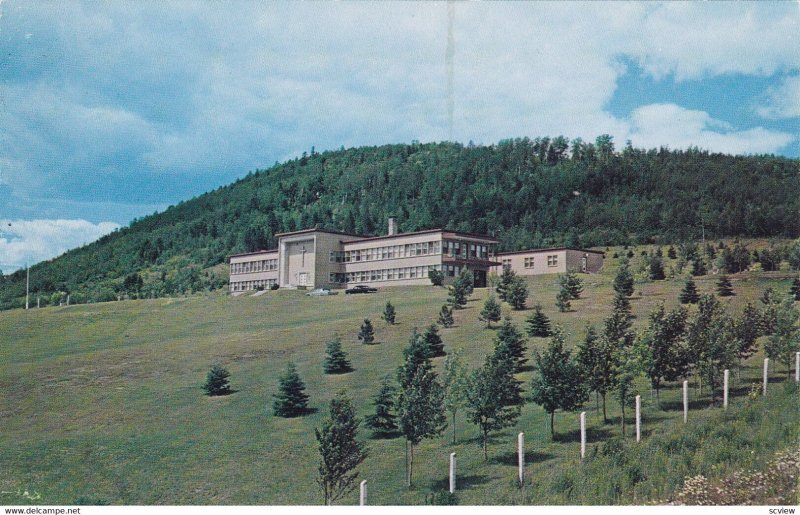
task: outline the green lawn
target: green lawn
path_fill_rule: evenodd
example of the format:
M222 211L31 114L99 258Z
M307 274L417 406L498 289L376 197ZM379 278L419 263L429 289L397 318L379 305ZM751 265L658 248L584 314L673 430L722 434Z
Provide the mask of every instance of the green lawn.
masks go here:
M423 328L434 321L446 297L445 289L430 287L387 288L376 294L311 298L298 291L270 292L260 297L209 295L0 312L0 493L0 504L25 503L16 491L40 494L39 504L66 504L81 498L120 504L320 504L321 496L316 482L318 455L313 432L327 413L327 403L339 389L347 389L362 417L371 412L371 400L383 375L393 376L413 326ZM559 441L550 442L547 415L537 406L528 403L517 426L495 435L489 447L489 463L483 462L477 429L459 416L456 445L450 445L451 428L438 438L424 441L415 455L415 488L405 488L403 439L373 440L364 429L370 453L360 472L369 482L369 504L421 504L429 492L446 488L449 452L458 453L459 504L477 504L610 502L635 503L668 496L683 478L662 480L657 487L645 480L606 497L576 497L568 492L593 490L579 481L592 481L570 471L579 466L578 415L560 412L555 418ZM768 401L759 400L764 416L747 425L751 448L726 454L710 469L710 458L685 469L722 473L738 466L757 466L796 436L800 418L795 396L783 392L784 370L778 363ZM600 324L610 310L613 278L618 262L609 250L603 273L584 277L584 298L573 302L573 312L559 314L554 306L556 276L531 278L529 306L539 301L553 322L564 325L570 346L582 338L586 323ZM655 410L647 385L641 381L646 439L686 433L720 416L718 408L708 409L707 389L699 399L694 389L690 427L683 428L678 387L667 388L661 397L670 410ZM488 290L477 290L465 309L456 312L456 327L441 331L447 349L461 349L470 367L478 365L491 350L493 332L477 319ZM293 359L307 385L315 413L296 419L273 418L270 405L279 373ZM790 272L754 273L732 275L736 296L722 301L738 312L746 300L756 300L768 285L782 294L789 290ZM632 303L638 329L646 323L648 313L661 301L674 308L684 279L637 283ZM356 370L343 376L326 376L322 372L325 342L335 333L339 334ZM232 373L233 396L207 398L200 388L211 363L220 362ZM730 418L746 408L745 392L759 377L761 355L756 355L735 383ZM618 423L604 425L591 400L587 415L592 449L620 432ZM516 432L526 432L529 484L522 493L512 484L516 473ZM364 316L373 319L378 344L363 346L355 338ZM396 306L398 325L388 326L379 318L387 299ZM697 278L699 292L713 292L715 276ZM521 329L529 311L515 312L503 306ZM545 340L533 339L528 348L544 348ZM618 407L611 401L608 414L619 417ZM358 492L352 493L346 503L357 503ZM771 419L782 409L780 425ZM527 384L531 371L520 374Z

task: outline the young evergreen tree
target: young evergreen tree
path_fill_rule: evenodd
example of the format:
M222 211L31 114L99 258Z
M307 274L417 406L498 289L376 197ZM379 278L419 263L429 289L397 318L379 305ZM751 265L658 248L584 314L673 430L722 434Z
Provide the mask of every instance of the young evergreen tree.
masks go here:
M366 459L367 453L365 446L357 440L358 430L360 423L351 401L342 390L330 403L330 416L324 420L320 429L315 429L315 434L320 454L319 475L317 481L322 490L325 505L331 505L355 489L358 475L357 467Z
M487 322L487 328L491 327L492 322L498 322L501 318L501 307L493 295L489 295L479 316L479 320Z
M387 300L384 311L381 318L386 321L386 323L390 325L394 325L396 320L396 311L394 307L389 300L388 302Z
M468 277L465 273L465 269L453 282L448 289L448 303L455 309L461 309L466 305L468 297L471 293L470 281L471 273Z
M559 280L562 290L567 292L570 300L578 300L583 290L583 285L581 280L575 271L570 270L564 275L559 275Z
M431 352L423 337L419 333L416 327L412 330L408 345L403 350L403 364L398 370L398 382L401 388L405 387L411 382L413 373L420 367L432 369L432 365L430 360Z
M731 282L727 275L721 275L716 283L716 287L718 296L722 297L733 296L734 292Z
M569 292L562 286L556 297L556 306L560 312L566 312L570 310L571 305Z
M510 316L506 316L495 337L495 353L503 353L509 356L512 363L514 364L513 371L515 373L522 371L524 364L528 361L526 357L527 349L524 338L513 324Z
M309 397L305 392L305 385L297 372L295 363L289 362L285 371L279 378L279 392L274 395L273 407L274 415L287 418L300 416L306 414L308 410L308 401Z
M533 402L541 406L550 416L551 439L555 439L554 424L554 415L556 410L573 411L582 405L588 398L588 393L579 368L570 357L570 352L564 349L565 338L561 328L557 326L554 330L549 346L543 354L535 351L536 371L531 383L531 398Z
M375 341L374 330L373 326L370 319L364 319L364 321L360 328L358 339L364 344L371 344Z
M444 279L444 274L439 270L429 270L428 275L430 281L433 286L442 286Z
M509 286L507 291L505 300L511 305L514 310L524 310L526 306L526 302L528 295L528 289L525 280L521 277L515 277Z
M438 323L445 328L449 328L454 325L453 310L452 308L446 305L443 305L440 311L438 318Z
M444 401L444 407L451 415L452 437L452 443L456 444L456 416L459 411L466 406L467 396L469 381L467 370L462 361L461 355L457 350L447 355L444 364L444 368L442 380L445 392Z
M629 297L633 295L634 291L634 279L630 269L629 262L627 259L623 259L620 264L620 266L613 282L613 287L616 292L622 295Z
M530 316L526 319L527 329L527 334L531 337L551 337L550 320L543 312L540 304L536 304Z
M786 366L788 378L791 378L791 362L793 361L795 352L800 351L800 331L797 326L800 315L794 306L794 302L791 297L787 297L778 307L775 327L775 331L767 340L764 347L765 355L772 360L783 362Z
M790 294L794 301L800 301L800 277L795 277L792 282L790 289Z
M670 259L675 259L677 258L677 254L675 248L672 246L668 247L667 256Z
M509 302L507 296L517 276L513 269L508 265L503 265L499 282L495 290L496 290L497 296L503 301Z
M691 276L686 282L684 287L681 291L679 299L682 304L696 304L699 299L699 295L695 284Z
M444 343L438 332L438 328L435 324L431 324L426 330L422 337L428 349L430 358L444 356L446 353L444 349Z
M649 260L649 278L652 280L664 280L666 276L665 275L663 263L663 259L657 256L652 256Z
M337 334L333 339L326 344L326 357L323 363L323 369L326 374L340 374L352 371L351 363L347 358L347 354L342 348L342 343L340 338Z
M231 392L229 382L230 373L219 364L214 364L211 368L207 375L206 381L202 388L208 396L217 396L226 395Z
M692 270L691 271L691 275L697 277L706 275L708 271L704 260L702 257L698 257L693 260Z
M393 386L388 377L384 377L381 382L380 389L373 400L373 405L375 409L374 414L368 415L365 419L365 425L370 428L375 436L384 437L392 435L398 430L397 417L395 413L396 393L396 388Z
M662 302L651 314L648 328L639 338L637 342L637 348L643 371L650 381L651 387L655 390L657 402L660 403L660 389L663 382L668 381L674 381L687 374L689 365L685 345L686 326L688 314L686 310L682 307L667 313Z
M484 459L488 461L488 437L490 432L513 426L521 414L521 391L519 383L513 378L513 364L507 355L493 353L486 358L483 366L473 371L469 379L466 398L467 406L467 414L469 421L478 426L482 437Z

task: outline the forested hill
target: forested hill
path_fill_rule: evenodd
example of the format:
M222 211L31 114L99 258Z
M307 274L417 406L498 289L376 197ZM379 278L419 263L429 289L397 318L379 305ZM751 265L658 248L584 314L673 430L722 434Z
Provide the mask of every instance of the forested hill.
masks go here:
M594 144L559 137L509 140L490 146L464 146L456 143L387 145L314 153L249 174L236 182L137 221L97 241L31 268L31 289L50 303L69 291L73 302L109 300L123 293L151 296L222 287L228 278L219 266L230 253L275 247L275 234L314 226L362 234L384 234L388 215L396 215L401 232L436 227L495 235L505 250L554 245L589 246L650 241L676 241L698 238L703 227L707 236L798 237L800 231L800 161L773 156L733 156L697 151L615 149L611 137L601 135ZM24 271L0 279L0 309L24 304Z

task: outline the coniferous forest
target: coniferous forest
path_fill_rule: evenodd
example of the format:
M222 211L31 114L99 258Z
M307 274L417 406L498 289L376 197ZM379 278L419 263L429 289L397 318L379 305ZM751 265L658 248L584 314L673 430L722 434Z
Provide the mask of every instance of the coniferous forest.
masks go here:
M31 291L44 305L62 302L68 294L72 303L170 295L222 288L227 284L227 270L220 266L229 254L275 247L277 233L313 227L363 234L384 234L387 217L396 216L400 232L438 227L492 235L501 241L498 251L559 245L584 247L644 243L677 243L701 238L740 237L800 237L800 160L770 155L735 156L692 150L616 148L611 137L603 134L592 143L562 137L506 140L493 145L463 145L455 143L400 144L305 153L296 159L251 173L235 182L141 219L93 243L31 267ZM25 271L0 277L0 310L24 305Z

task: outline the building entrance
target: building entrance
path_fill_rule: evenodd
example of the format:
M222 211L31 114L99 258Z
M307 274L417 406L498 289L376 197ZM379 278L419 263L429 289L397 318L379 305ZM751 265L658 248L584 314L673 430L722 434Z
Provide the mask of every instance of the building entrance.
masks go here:
M473 270L474 282L474 287L479 288L485 288L487 284L487 272L482 270Z

